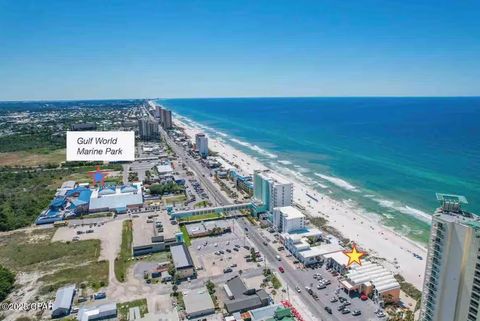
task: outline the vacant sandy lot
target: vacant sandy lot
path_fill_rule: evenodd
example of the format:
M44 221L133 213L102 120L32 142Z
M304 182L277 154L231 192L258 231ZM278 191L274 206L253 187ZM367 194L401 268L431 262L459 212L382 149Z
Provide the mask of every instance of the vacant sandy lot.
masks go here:
M58 164L66 160L65 149L58 149L45 154L40 153L36 153L29 151L20 151L16 152L0 153L0 166L35 166L47 164Z

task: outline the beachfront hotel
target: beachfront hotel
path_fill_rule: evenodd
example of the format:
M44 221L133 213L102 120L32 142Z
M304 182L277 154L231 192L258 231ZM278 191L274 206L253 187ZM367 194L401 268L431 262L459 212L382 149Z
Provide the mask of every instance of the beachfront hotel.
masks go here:
M462 210L461 205L467 203L466 197L457 195L437 194L437 198L442 206L433 214L425 277L422 296L420 317L420 321L480 321L479 307L480 299L480 217Z
M293 184L289 181L269 170L260 171L254 171L253 179L254 191L253 195L255 210L256 214L260 213L271 212L276 207L283 207L292 205L293 201Z
M195 136L195 144L196 150L200 155L203 158L207 158L208 154L208 139L204 133L197 133Z

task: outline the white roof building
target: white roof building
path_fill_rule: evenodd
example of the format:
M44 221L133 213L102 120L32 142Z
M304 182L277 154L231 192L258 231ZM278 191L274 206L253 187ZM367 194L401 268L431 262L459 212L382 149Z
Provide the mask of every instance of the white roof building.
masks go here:
M108 303L110 304L105 304L94 307L82 307L79 311L77 317L78 321L91 321L109 319L115 318L117 315L117 308L115 303Z
M170 163L165 163L167 164L161 164L156 166L156 168L158 172L159 176L172 174L173 173L173 169Z
M370 292L374 290L381 295L390 294L391 296L390 300L396 301L398 298L400 289L400 285L392 273L382 266L378 264L363 260L362 265L355 265L351 266L349 271L345 275L344 279L339 282L348 290L357 290L361 292Z
M215 308L213 302L208 291L205 286L198 289L191 290L183 292L183 297L185 305L185 310L188 318L196 318L215 313Z
M89 211L93 212L98 211L124 209L134 206L139 206L143 205L143 199L142 184L138 182L131 185L113 186L108 186L101 188L94 189L90 197Z

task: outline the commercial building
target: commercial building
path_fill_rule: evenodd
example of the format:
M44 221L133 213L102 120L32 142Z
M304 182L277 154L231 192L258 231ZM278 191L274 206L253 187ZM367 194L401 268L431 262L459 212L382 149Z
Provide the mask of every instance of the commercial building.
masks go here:
M228 313L232 314L236 312L243 312L262 307L269 305L271 300L268 294L263 289L257 290L253 288L252 289L248 289L245 284L240 278L239 276L235 276L227 281L224 285L224 289L229 300L225 301L225 307Z
M291 206L293 201L293 184L289 181L269 170L262 171L254 171L253 184L254 191L253 195L254 201L254 210L257 214L265 212L271 212L276 207L280 207Z
M421 305L420 321L480 321L479 309L480 297L480 218L476 215L462 210L462 204L468 203L465 197L457 195L437 194L437 198L441 205L432 216L431 234L429 243Z
M93 190L90 197L89 212L109 211L115 211L118 213L125 213L128 208L137 208L143 206L143 199L142 184L138 182L127 185L122 185L118 186L112 185L104 186Z
M229 177L234 181L236 187L241 190L245 192L250 196L254 195L253 194L253 180L252 176L244 176L239 174L236 169L230 169L228 172Z
M194 264L189 251L185 244L178 245L170 246L170 250L176 273L179 279L184 279L195 276L195 269Z
M346 292L350 295L354 292L358 294L364 294L372 298L373 301L378 302L383 306L383 303L398 303L400 296L400 285L392 273L379 264L374 263L367 261L363 261L361 265L353 265L349 270L344 277L340 279L340 283Z
M155 121L148 119L139 119L138 122L139 133L140 139L145 140L159 139L159 125L157 121Z
M115 303L108 303L110 304L105 304L97 306L91 307L82 307L79 311L77 317L77 321L94 321L101 320L116 319L117 315L117 307Z
M282 207L275 207L273 210L272 222L277 231L281 233L289 233L293 231L299 230L303 230L305 227L305 215L296 208L292 206L286 206Z
M195 142L196 150L200 155L201 157L206 158L208 155L208 139L204 133L197 133L195 136Z
M133 256L139 256L159 252L166 250L171 246L181 244L184 238L180 238L181 234L178 224L173 224L169 219L165 213L161 213L155 218L145 219L145 217L133 218L133 239L132 246Z
M198 289L183 291L183 298L185 306L185 311L188 319L197 318L215 313L214 304L206 287L204 286Z
M326 255L337 252L340 252L344 249L337 243L323 243L312 247L311 243L316 243L322 239L322 232L317 229L312 228L310 229L298 230L294 233L287 233L281 234L281 240L287 250L299 261L306 266L312 265L326 260Z
M70 217L86 213L89 211L89 202L92 191L87 186L80 186L74 181L65 181L57 191L54 198L49 205L49 207L40 214L36 221L37 225L53 223Z
M54 303L53 302L51 317L54 318L60 318L69 315L71 310L73 300L75 293L75 285L73 284L60 288L56 291L56 295Z
M173 169L171 165L172 164L168 162L157 165L156 167L159 177L162 176L171 175L169 176L173 175Z

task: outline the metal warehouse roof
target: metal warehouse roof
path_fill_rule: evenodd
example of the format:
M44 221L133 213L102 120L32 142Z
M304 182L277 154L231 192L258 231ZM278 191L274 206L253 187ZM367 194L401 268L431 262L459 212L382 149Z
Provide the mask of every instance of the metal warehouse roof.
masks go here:
M176 268L182 268L189 267L193 266L193 262L189 253L188 250L184 244L180 244L180 245L171 246L170 249L175 267Z
M53 304L52 311L54 311L58 309L64 309L69 310L71 306L75 292L75 285L73 284L61 288L57 290L55 300Z
M366 261L360 266L355 266L346 274L346 278L354 284L363 284L367 282L371 282L379 292L382 292L401 287L396 279L395 279L393 274L382 266L378 264L369 262L370 261Z
M206 287L204 287L197 289L183 292L183 297L187 314L188 315L197 313L208 310L214 311L214 305L209 293Z

